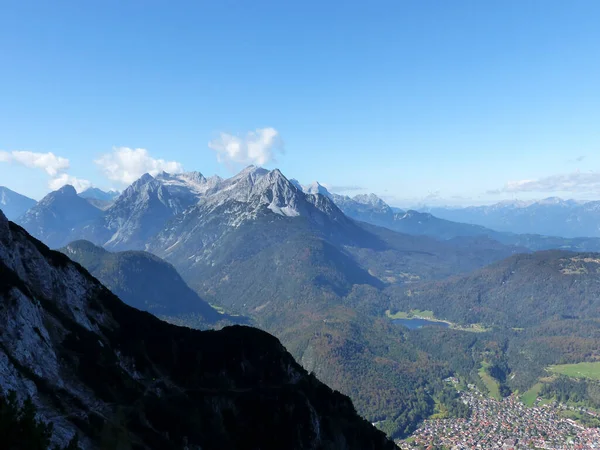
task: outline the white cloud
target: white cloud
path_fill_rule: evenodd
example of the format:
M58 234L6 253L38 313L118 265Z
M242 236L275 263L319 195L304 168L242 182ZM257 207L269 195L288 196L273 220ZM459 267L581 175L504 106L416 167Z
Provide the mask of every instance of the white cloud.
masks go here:
M600 193L600 172L593 172L595 171L585 172L576 171L568 174L558 174L545 177L538 179L530 179L511 181L507 182L503 188L487 192L492 194L507 193L530 192L567 192L580 193L594 191Z
M48 185L51 190L57 190L66 185L72 185L78 193L82 192L92 186L91 182L85 179L78 178L70 175L66 173L63 173L53 178L49 181Z
M70 164L68 159L54 154L50 152L42 153L27 151L0 151L0 162L16 164L29 168L42 170L51 177L48 183L49 188L53 190L58 189L67 184L72 184L79 193L92 185L88 180L78 178L65 173L70 169Z
M110 180L125 184L130 184L142 176L143 174L148 173L154 176L163 171L170 173L178 173L183 172L183 168L180 163L173 161L166 161L162 159L155 159L151 157L146 149L139 148L135 149L124 147L115 147L112 153L105 154L93 162L102 169L104 173Z
M69 170L69 160L63 157L57 156L50 152L46 153L39 153L28 151L0 151L0 162L6 162L19 164L29 168L35 168L44 170L49 175L54 177L59 173Z
M215 151L219 162L229 163L261 165L267 164L275 160L276 153L283 153L284 149L283 142L277 130L269 127L248 132L244 137L235 136L227 133L220 133L218 138L212 140L208 143L208 147Z

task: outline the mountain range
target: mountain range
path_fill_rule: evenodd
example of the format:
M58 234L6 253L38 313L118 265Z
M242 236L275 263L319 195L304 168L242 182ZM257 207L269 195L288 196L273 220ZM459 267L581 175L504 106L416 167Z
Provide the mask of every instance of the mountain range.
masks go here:
M20 398L32 398L42 420L51 421L54 443L65 445L76 433L83 448L147 448L240 449L245 448L334 449L391 449L395 446L384 435L358 416L348 398L328 388L298 365L275 338L259 330L237 326L218 331L198 331L170 325L124 304L86 271L63 254L52 251L10 221L0 212L0 385L3 391L15 391Z
M458 210L450 209L427 209L420 211L412 209L407 210L391 207L374 194L363 194L352 197L331 193L317 181L301 188L306 192L317 192L330 198L345 214L354 219L403 233L415 235L425 235L444 240L463 237L485 236L504 244L527 248L533 251L556 249L579 251L600 251L600 235L590 230L590 234L577 234L567 233L557 224L551 225L555 228L537 227L538 231L533 231L536 227L524 228L530 231L521 231L512 226L486 227L485 219L479 222L471 217L462 217L459 212L473 209ZM548 217L542 215L530 219L536 223L549 221ZM540 206L556 204L549 200L545 202L539 202ZM577 205L576 201L563 202L568 205ZM562 217L553 220L573 220ZM511 203L506 205L517 206Z
M566 237L600 237L600 202L596 201L582 202L551 197L543 200L531 202L503 202L486 206L475 206L463 208L422 207L420 210L448 220L480 225L500 231L505 231L514 233L537 234Z
M172 279L182 276L172 287L188 285L194 292L183 297L198 307L200 298L228 313L233 322L238 315L249 318L251 323L277 336L296 359L330 386L351 397L359 413L395 437L405 436L433 413L444 385L439 381L453 373L479 384L478 366L493 357L516 373L505 389L528 389L541 375L547 362L542 351L573 334L573 328L566 325L561 333L551 325L556 321L564 325L568 313L544 316L544 330L513 331L515 319L490 305L481 305L469 295L481 286L473 275L538 249L600 250L600 239L551 237L498 232L476 225L453 222L417 211L396 211L375 195L349 197L332 194L319 184L304 187L275 170L249 167L229 179L207 178L199 173L145 175L133 183L103 212L68 188L50 194L26 214L25 227L52 247L62 247L128 303L160 315L155 307L186 308L185 302L165 306L163 296L172 294L168 288L152 296L153 284L140 285L147 275L164 271ZM409 331L385 318L385 311L427 310L464 328L479 324L486 332L470 333L458 329ZM453 311L451 302L442 307L433 303L449 299L441 285L455 290L454 279L466 286ZM45 218L69 218L69 207L93 211L91 219L54 222ZM576 341L569 348L578 350L554 352L564 358L581 356L592 341ZM556 302L563 302L572 294L565 282L551 284ZM515 350L525 337L536 343L527 361ZM207 321L179 322L168 316L169 321L200 327L220 325ZM560 306L533 299L540 308L561 310ZM579 322L581 330L593 331L593 325ZM585 296L573 297L580 307L587 301ZM51 200L67 195L73 202ZM527 304L515 291L510 294ZM534 264L528 267L543 274Z

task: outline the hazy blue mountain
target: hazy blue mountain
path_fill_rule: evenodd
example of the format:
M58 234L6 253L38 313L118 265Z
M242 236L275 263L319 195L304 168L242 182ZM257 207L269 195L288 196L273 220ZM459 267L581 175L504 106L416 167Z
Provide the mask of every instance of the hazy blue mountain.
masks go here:
M81 231L93 225L95 221L101 217L102 211L92 205L85 199L77 195L73 186L67 185L47 195L16 221L30 233L52 248L57 248L63 246L79 237Z
M84 448L119 448L123 447L172 449L191 448L213 449L284 448L299 450L320 448L343 449L394 449L394 444L356 413L349 399L327 387L301 367L275 338L257 329L237 326L218 331L199 331L167 324L146 313L127 306L79 265L72 262L64 254L51 251L0 213L0 391L16 391L19 400L30 396L38 408L40 420L53 422L53 443L64 445L77 433Z
M110 202L117 198L120 194L120 192L113 190L108 191L104 191L98 188L92 187L80 193L79 195L84 198L89 199L93 199Z
M113 204L115 199L121 194L117 191L112 190L107 192L97 188L91 187L79 194L83 198L84 198L91 204L99 209L103 211L107 209Z
M402 233L429 236L443 240L467 237L488 237L506 245L519 247L534 251L553 249L559 249L575 251L600 251L600 238L566 238L555 235L525 234L498 231L479 225L437 217L429 212L392 208L381 199L373 194L350 197L332 193L316 182L303 188L306 193L317 192L328 197L348 216L356 220L383 227ZM538 202L538 208L562 204L556 199L549 199L544 202ZM530 205L521 203L506 203L501 206L511 209L520 208ZM448 209L439 216L451 216L458 220L461 216L452 216L457 210ZM576 202L570 201L558 208L576 206ZM546 217L543 221L552 221L557 219ZM587 204L588 211L593 209L593 204ZM464 240L459 239L454 241L468 243ZM432 209L437 214L439 209Z
M36 204L37 202L32 199L17 193L5 187L0 186L0 208L5 212L6 216L10 220L15 220Z
M553 197L535 202L503 202L492 205L461 208L425 207L420 210L430 212L436 216L450 220L481 225L500 231L525 234L537 234L566 237L600 237L600 202L594 201L585 203Z

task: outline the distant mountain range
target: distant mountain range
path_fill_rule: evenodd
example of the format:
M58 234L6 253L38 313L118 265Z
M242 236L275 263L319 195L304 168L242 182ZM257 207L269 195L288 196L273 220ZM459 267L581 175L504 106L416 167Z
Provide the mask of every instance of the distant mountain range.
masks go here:
M504 232L537 234L566 237L600 237L600 201L581 202L553 197L539 201L531 202L503 202L492 205L460 208L425 207L420 210L448 220L480 225Z
M394 449L394 444L357 414L348 398L330 389L300 367L275 338L261 331L246 327L229 327L221 331L202 332L170 325L124 304L86 271L63 254L51 251L0 213L0 396L12 389L21 401L30 396L39 412L39 420L53 422L53 443L65 445L76 433L83 448L208 449L286 448L299 450L320 448L343 449ZM20 446L36 449L25 441ZM3 418L12 411L3 409ZM33 441L37 436L24 436Z
M110 202L117 198L120 194L120 192L115 190L105 191L98 188L91 187L80 193L79 196L88 199L93 199Z
M593 236L580 238L558 233L545 235L539 232L529 231L497 231L494 226L486 227L471 220L461 220L460 214L450 218L456 211L467 211L446 209L442 212L438 209L430 209L434 213L411 210L406 211L388 206L382 199L372 194L352 197L331 193L320 183L316 182L303 188L305 192L317 192L330 198L347 215L353 219L388 228L395 231L415 235L425 235L444 240L463 237L485 236L507 245L512 245L526 248L533 251L553 249L560 249L576 251L600 251L600 240L593 234L588 235L582 234L577 236ZM551 208L562 203L554 198L546 201L538 202L538 206ZM508 208L520 208L533 206L529 204L512 204L501 204ZM550 226L547 230L559 230L560 226L556 224ZM566 201L566 205L574 206L579 204L573 201ZM538 217L537 220L544 221L551 220L547 217Z
M91 187L84 191L78 194L80 197L84 198L91 204L102 210L105 210L113 204L115 199L120 195L120 192L113 190L108 191L104 191L98 188Z
M32 199L17 193L5 187L0 186L0 209L2 209L9 220L15 220L36 204L36 201Z

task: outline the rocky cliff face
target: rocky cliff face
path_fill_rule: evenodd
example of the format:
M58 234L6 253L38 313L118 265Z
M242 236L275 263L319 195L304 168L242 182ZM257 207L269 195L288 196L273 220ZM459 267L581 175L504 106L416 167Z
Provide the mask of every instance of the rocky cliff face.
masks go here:
M170 325L124 304L81 267L62 254L50 250L0 214L0 388L35 398L43 418L55 422L55 439L63 444L78 432L85 448L236 449L391 449L395 446L368 423L357 416L349 399L325 386L299 366L275 338L260 330L237 326L218 331L202 332Z

